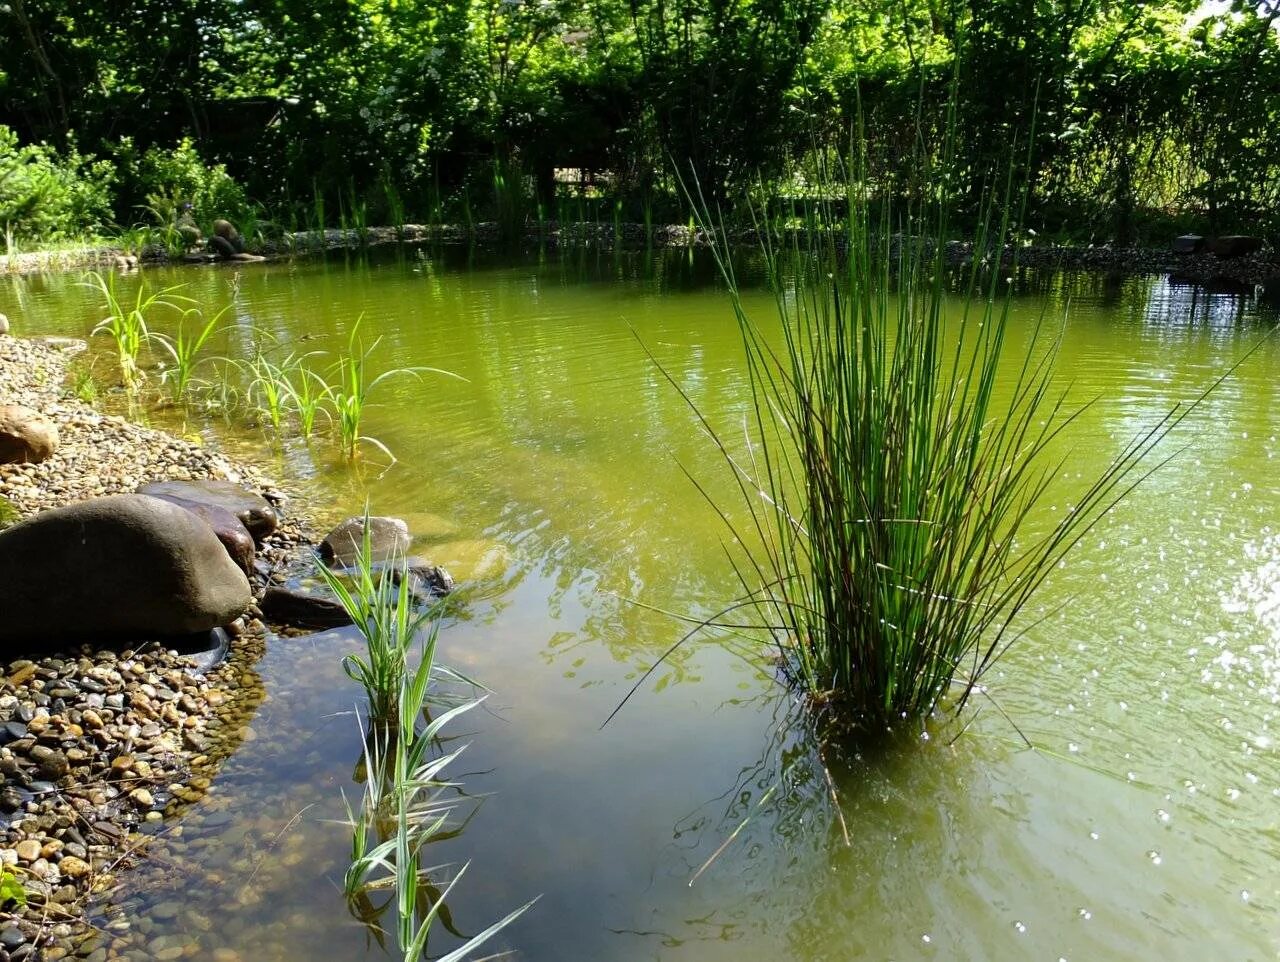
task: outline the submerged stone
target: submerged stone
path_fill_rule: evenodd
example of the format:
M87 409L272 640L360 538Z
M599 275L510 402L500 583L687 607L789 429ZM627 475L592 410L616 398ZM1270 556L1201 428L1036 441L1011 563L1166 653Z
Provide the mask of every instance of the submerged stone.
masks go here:
M229 511L240 521L257 543L276 530L278 517L273 507L264 497L233 482L213 479L187 481L164 481L145 484L138 489L137 493L167 498L176 502L204 505Z
M345 626L351 623L351 618L339 602L332 598L277 586L267 588L259 603L264 618L273 623L306 628L325 628Z
M332 529L321 543L319 549L321 557L327 562L336 566L347 567L355 565L359 559L366 534L365 517L352 517L342 522ZM407 555L410 545L410 534L406 522L398 518L374 516L367 519L371 561L380 562L403 559Z

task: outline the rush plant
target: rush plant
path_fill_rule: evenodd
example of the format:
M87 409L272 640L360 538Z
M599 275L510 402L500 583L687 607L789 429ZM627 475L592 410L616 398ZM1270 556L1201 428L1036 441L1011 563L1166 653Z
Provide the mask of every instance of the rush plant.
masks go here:
M710 627L758 633L775 646L787 677L831 717L858 731L880 731L932 712L942 698L961 710L991 666L1024 629L1026 607L1065 555L1160 462L1153 456L1160 443L1222 379L1191 403L1175 406L1125 445L1105 468L1077 488L1058 482L1071 455L1071 431L1085 407L1073 407L1053 376L1061 332L1038 323L1023 347L1011 347L1010 297L1004 273L973 265L953 289L942 247L924 238L947 235L945 218L928 219L922 205L893 220L872 210L858 178L848 179L848 225L818 227L793 279L785 281L776 250L765 244L781 334L755 320L738 287L727 247L716 252L742 339L751 403L743 444L712 424L684 394L712 438L731 479L732 498L707 495L728 529L728 549L742 594L710 619L697 621L687 637ZM977 249L1004 250L1007 217L998 228L978 239ZM899 223L913 224L915 237L890 232ZM1051 502L1070 506L1045 522Z

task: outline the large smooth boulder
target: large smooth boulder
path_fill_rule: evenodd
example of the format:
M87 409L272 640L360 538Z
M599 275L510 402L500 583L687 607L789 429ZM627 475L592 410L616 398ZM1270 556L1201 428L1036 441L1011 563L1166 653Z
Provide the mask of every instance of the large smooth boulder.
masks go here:
M1185 254L1192 254L1200 252L1205 247L1205 238L1200 235L1189 234L1174 238L1171 244L1171 249L1174 253Z
M4 335L10 333L10 322L6 315L0 312L0 335Z
M45 461L55 453L59 439L56 424L37 411L20 405L0 405L0 463L37 463Z
M175 504L200 518L209 525L232 559L248 575L252 574L256 548L253 537L238 517L226 509L215 505L192 501L170 495L150 494L149 496Z
M370 560L376 562L400 560L407 556L411 541L408 527L405 521L397 518L373 516L368 518L368 535L370 546ZM350 567L356 564L361 552L365 533L365 517L352 517L338 524L319 545L319 553L325 561L335 566Z
M252 603L250 584L206 523L178 505L137 494L103 497L43 512L0 533L0 644L45 647L83 640L152 639L188 635L230 623Z
M1226 259L1244 256L1257 252L1263 247L1263 241L1259 237L1240 235L1228 235L1213 238L1209 242L1209 248L1216 256Z
M228 511L237 517L258 543L278 526L278 518L274 508L264 497L230 481L207 479L191 481L164 481L145 484L138 489L138 493L216 507Z

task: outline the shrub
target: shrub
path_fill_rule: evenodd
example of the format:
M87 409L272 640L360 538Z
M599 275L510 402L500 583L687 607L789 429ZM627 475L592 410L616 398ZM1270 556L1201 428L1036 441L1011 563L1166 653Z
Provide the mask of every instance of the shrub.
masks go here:
M100 231L110 220L112 192L116 171L110 162L83 155L73 148L61 154L50 146L41 144L19 145L18 138L10 128L0 125L0 225L8 240L47 241Z
M224 218L232 221L248 234L252 232L245 226L257 221L257 208L248 198L243 188L227 170L224 164L207 164L190 138L185 138L172 148L152 146L139 154L130 139L125 138L117 149L117 159L128 188L127 192L137 205L148 209L158 222L165 225L172 224L181 205L188 202L193 205L195 218L209 234L213 220Z

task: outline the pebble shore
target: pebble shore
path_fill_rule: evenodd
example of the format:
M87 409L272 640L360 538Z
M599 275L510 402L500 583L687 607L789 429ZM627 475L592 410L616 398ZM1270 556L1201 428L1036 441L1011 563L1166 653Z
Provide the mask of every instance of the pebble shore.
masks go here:
M197 671L193 661L154 643L98 652L86 647L47 655L0 653L0 871L17 879L26 891L26 906L8 902L0 912L0 961L82 959L93 961L181 958L187 949L145 944L137 932L95 928L85 912L91 900L108 897L127 868L148 858L156 824L206 796L218 765L239 741L263 694L253 667L265 648L266 629L255 606L228 629L233 638L228 659L207 672ZM0 465L0 495L21 517L86 498L132 491L145 482L169 479L221 478L236 481L279 502L283 498L259 475L195 444L97 412L67 394L62 384L75 343L43 343L0 336L0 400L37 408L56 423L62 441L54 457L39 465ZM264 572L292 557L303 538L297 528L284 523L258 554ZM50 602L56 604L56 585L50 585Z

